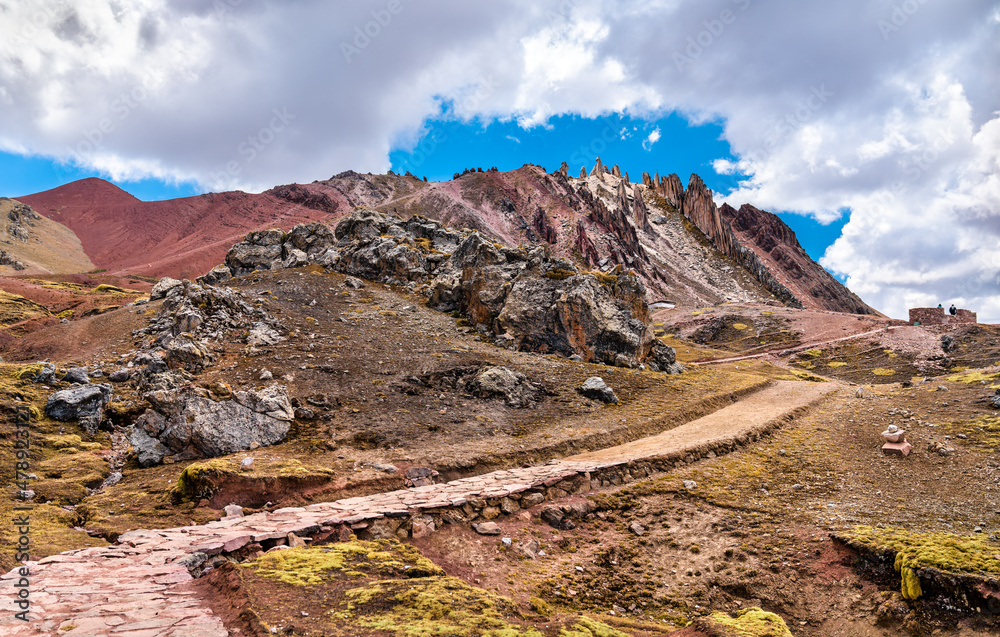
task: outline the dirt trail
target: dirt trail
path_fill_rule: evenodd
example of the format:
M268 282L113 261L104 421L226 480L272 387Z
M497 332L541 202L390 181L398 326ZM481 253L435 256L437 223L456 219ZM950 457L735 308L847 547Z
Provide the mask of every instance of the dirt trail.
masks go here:
M41 634L116 634L155 637L222 637L229 634L222 620L194 590L185 587L207 556L235 553L252 543L265 549L290 533L309 539L337 537L378 525L380 536L401 528L400 523L431 510L467 507L481 513L489 501L517 493L540 495L543 502L562 486L566 492L590 491L599 475L633 460L661 458L669 454L695 452L707 443L720 442L765 431L771 424L796 414L838 388L840 384L780 381L732 405L659 435L594 452L554 460L542 465L489 473L446 483L305 506L287 508L180 528L131 531L120 536L114 545L76 550L25 563L32 573L31 623L16 620L12 612L0 617L0 637ZM0 576L0 587L10 593L19 575L17 569Z
M688 363L696 366L731 362L735 362L772 355L784 356L793 354L797 352L835 343L862 338L896 329L895 325L886 327L834 339L812 342L795 346L791 348L774 348L759 353L726 358L698 361L692 361Z
M798 381L779 381L769 387L749 396L734 404L703 417L657 435L616 446L564 458L565 462L604 462L626 461L657 457L699 446L734 439L746 432L757 430L767 423L791 414L799 409L806 407L841 387L836 383L806 383Z

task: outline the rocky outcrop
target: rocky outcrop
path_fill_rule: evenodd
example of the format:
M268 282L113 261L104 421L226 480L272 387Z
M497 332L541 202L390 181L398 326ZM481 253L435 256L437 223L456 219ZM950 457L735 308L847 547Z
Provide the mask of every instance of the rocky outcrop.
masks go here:
M744 203L737 211L726 203L718 210L722 224L728 227L732 235L730 252L726 252L752 273L783 302L790 305L858 314L878 315L875 311L809 257L799 244L793 231L776 215Z
M338 208L338 203L325 193L313 192L298 184L290 184L272 188L264 193L303 207L328 213L334 213Z
M641 190L636 184L633 191L633 200L632 213L635 226L639 229L646 232L652 233L653 229L649 221L648 212Z
M589 217L592 222L601 226L607 232L614 236L618 244L610 249L615 263L642 271L648 261L648 256L639 241L636 229L628 219L627 208L617 208L611 211L600 199L594 198L587 190L582 190L579 194L591 211Z
M652 346L653 337L648 327L648 311L644 300L645 290L637 276L624 274L607 276L604 283L592 274L577 274L562 280L548 278L522 277L513 283L494 324L497 340L519 350L582 356L583 360L634 367L647 358Z
M555 244L558 239L558 234L555 228L552 226L544 209L538 206L531 220L531 226L541 239L550 244Z
M582 219L577 220L575 246L579 251L585 264L589 266L593 266L598 263L600 257L595 245L588 235L585 221Z
M0 250L0 265L9 265L15 270L20 271L24 270L28 267L23 262L19 260L13 255L4 250Z
M13 238L22 242L27 242L30 237L30 229L40 217L31 207L18 201L9 199L5 197L0 197L0 203L5 203L9 204L7 213L8 221L7 233Z
M601 157L597 157L595 165L590 174L592 176L596 176L603 180L603 175L605 174L606 170L600 158Z
M184 281L161 281L156 285L167 289L163 304L148 326L133 332L134 337L152 337L142 346L145 351L136 360L149 359L155 367L154 371L160 372L159 365L196 372L209 366L216 360L212 351L213 343L240 341L247 343L250 354L256 346L273 344L282 339L282 329L278 321L264 310L249 303L241 293L227 287L216 287Z
M78 421L90 435L94 435L97 431L103 416L105 406L110 402L112 387L108 384L87 384L55 392L49 396L45 409L46 415L58 421Z
M151 406L136 422L129 434L129 439L141 466L157 465L167 457L177 461L196 458L213 457L275 444L284 440L288 433L293 414L286 387L272 386L259 391L235 392L230 400L214 400L206 390L191 386L150 392L143 397Z
M449 230L437 222L414 216L407 220L361 209L338 223L332 235L317 224L295 228L287 235L252 233L231 249L226 262L234 276L248 269L246 255L254 254L256 270L289 266L288 255L300 251L304 263L315 262L348 275L402 285L425 294L431 306L442 311L458 312L502 347L580 357L584 360L631 366L639 365L649 357L653 347L643 284L636 275L619 268L612 274L581 273L571 262L550 257L543 246L512 248L496 243L477 232ZM629 251L642 251L635 230L622 210L610 211L598 200L599 220L624 236L631 247L619 251L622 262L635 262ZM581 220L577 228L582 252L596 258L597 253Z
M680 211L682 207L684 199L684 189L679 177L677 174L670 174L658 182L657 191L667 202L677 210Z

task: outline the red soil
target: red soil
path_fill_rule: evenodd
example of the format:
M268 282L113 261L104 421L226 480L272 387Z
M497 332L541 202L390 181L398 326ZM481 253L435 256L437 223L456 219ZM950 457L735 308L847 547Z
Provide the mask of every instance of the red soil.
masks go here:
M239 191L209 194L163 201L144 202L104 180L89 178L40 193L17 198L41 214L67 226L79 236L85 251L95 265L110 272L191 278L201 275L222 262L228 249L249 231L261 227L278 227L289 229L295 224L326 219L329 213L283 200L268 193L250 194Z

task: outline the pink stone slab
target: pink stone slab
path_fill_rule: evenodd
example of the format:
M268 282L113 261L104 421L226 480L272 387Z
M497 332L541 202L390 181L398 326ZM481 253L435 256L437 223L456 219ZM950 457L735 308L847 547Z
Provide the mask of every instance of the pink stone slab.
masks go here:
M896 455L907 456L910 452L912 448L912 445L904 440L903 442L888 442L883 445L882 448L883 453L887 455Z

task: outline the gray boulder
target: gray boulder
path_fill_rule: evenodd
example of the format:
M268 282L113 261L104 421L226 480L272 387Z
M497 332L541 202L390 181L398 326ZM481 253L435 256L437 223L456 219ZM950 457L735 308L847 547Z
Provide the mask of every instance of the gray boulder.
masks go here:
M34 376L32 380L37 383L46 384L52 384L55 380L55 365L51 363L43 363L42 369Z
M672 374L677 374L683 372L683 366L676 362L676 353L674 349L664 344L658 340L654 340L650 355L645 362L652 370Z
M192 334L184 332L171 339L165 344L167 364L171 367L182 367L188 371L197 372L211 365L214 361L215 357L204 344L195 339Z
M90 384L90 376L86 367L69 368L64 375L59 379L63 382L79 384Z
M586 397L608 403L618 403L618 398L614 392L605 382L602 378L594 376L587 379L577 390L580 393Z
M170 290L182 285L182 281L168 277L163 277L154 285L150 293L149 300L154 301L166 297Z
M310 255L316 255L324 252L335 244L337 240L333 230L327 225L320 223L309 223L295 226L286 237L286 245Z
M110 402L112 390L111 384L88 384L55 392L47 400L45 411L48 416L59 421L68 421L77 420L89 434L94 435L97 431L103 416L105 406Z
M496 333L506 336L513 347L520 350L562 354L568 356L579 353L585 361L635 367L645 358L654 341L651 331L647 328L644 295L641 282L635 277L619 276L614 288L610 288L592 275L572 275L564 280L545 278L523 277L514 283L496 320Z
M261 391L236 392L232 400L215 401L208 397L207 392L190 387L150 392L144 397L151 406L135 423L129 438L142 466L150 466L160 462L168 455L177 460L217 456L275 444L285 439L288 433L293 412L285 386L273 386Z
M524 375L505 367L486 367L479 371L468 384L468 389L476 396L486 398L502 398L510 407L523 408L537 401L544 390L541 385L532 382Z
M196 279L197 283L204 285L215 285L230 280L232 276L230 269L225 265L218 265L204 275Z
M282 247L285 237L285 233L278 229L256 231L249 233L242 242L233 246L226 255L225 263L234 276L246 274L255 270L267 270L280 268L284 257Z
M298 249L293 248L288 250L286 256L282 262L281 267L286 268L291 268L300 267L306 265L309 261L307 253Z

